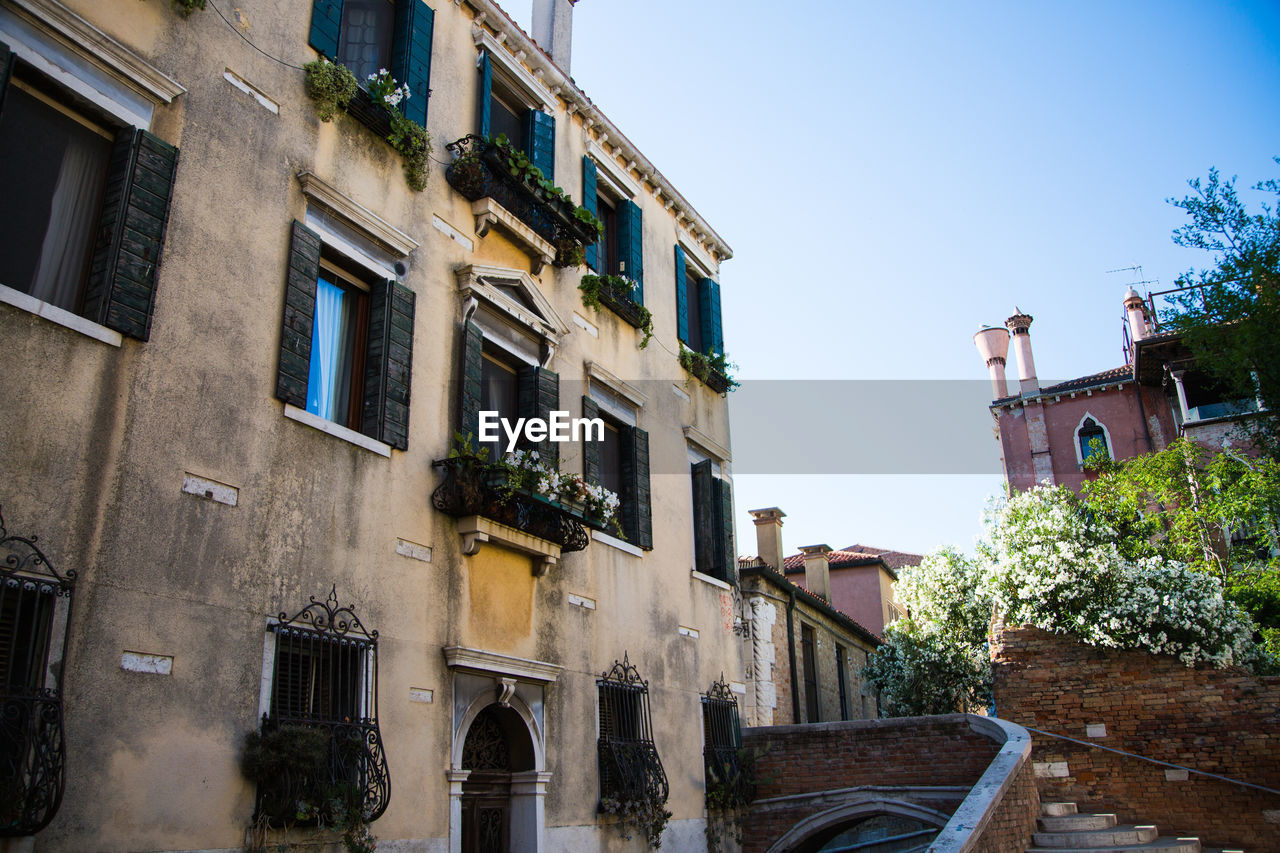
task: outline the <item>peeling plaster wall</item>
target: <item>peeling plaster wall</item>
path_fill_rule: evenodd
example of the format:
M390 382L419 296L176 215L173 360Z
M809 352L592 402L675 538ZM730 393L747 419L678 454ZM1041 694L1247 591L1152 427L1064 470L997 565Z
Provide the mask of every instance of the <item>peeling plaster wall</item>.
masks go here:
M253 810L253 790L237 769L241 742L258 721L264 636L269 617L296 611L333 588L379 636L379 721L393 781L389 810L372 828L387 849L439 849L449 831L446 770L452 745L450 677L441 649L454 643L559 664L564 672L547 691L547 825L595 835L604 850L618 847L596 818L596 679L626 652L650 685L657 743L671 784L674 825L690 836L704 813L699 695L716 679L745 680L741 640L726 628L724 590L694 578L690 487L682 426L730 446L727 404L678 367L672 246L687 229L634 171L645 228L645 292L661 345L638 350L638 334L609 311L584 308L576 287L583 270L545 268L535 280L569 327L551 365L563 378L561 407L576 415L589 360L648 393L640 418L656 461L651 484L655 549L640 558L598 541L534 579L530 559L492 545L464 558L454 522L428 502L455 428L460 307L454 268L474 263L530 270L526 253L496 229L480 240L468 202L450 188L437 161L421 195L406 189L400 156L351 117L322 124L304 94L303 74L254 51L210 9L182 20L161 0L68 0L72 10L178 80L188 91L157 111L152 131L182 148L149 341L110 347L7 305L0 305L0 332L8 350L0 390L0 499L10 531L37 533L58 566L80 572L64 682L70 774L62 809L37 843L47 850L240 848ZM418 242L404 282L416 295L409 450L382 457L285 417L274 396L290 224L307 210L296 174L307 169ZM436 3L428 129L441 162L446 143L475 130L476 55L469 4ZM298 66L316 57L307 44L310 0L260 0L239 10L243 34L264 51ZM554 97L557 123L557 182L579 200L586 130ZM188 472L237 489L235 507L181 491ZM121 670L125 649L173 657L168 677ZM229 69L281 106L275 116L223 78ZM397 553L399 539L432 549L430 563ZM474 242L470 251L432 225L435 216ZM566 445L561 468L581 471L581 451ZM598 327L596 338L570 322L576 312ZM595 600L594 611L569 604L570 593ZM433 702L411 701L410 688L433 690Z

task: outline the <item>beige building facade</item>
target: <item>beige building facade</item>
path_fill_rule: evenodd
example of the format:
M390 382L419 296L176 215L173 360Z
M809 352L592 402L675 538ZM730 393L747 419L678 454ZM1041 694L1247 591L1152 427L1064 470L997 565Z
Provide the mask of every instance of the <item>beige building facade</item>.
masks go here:
M23 729L5 732L6 783L31 788L37 763L65 783L0 814L1 847L41 850L232 850L281 832L260 819L275 799L296 804L301 789L256 787L242 767L246 738L299 724L326 731L332 780L354 785L381 850L634 850L600 805L639 787L669 791L663 849L703 848L703 698L719 679L744 696L744 621L733 556L731 443L725 396L682 368L675 352L723 353L719 271L731 248L568 77L569 2L537 4L554 59L492 2L284 0L211 5L184 18L162 0L0 0L3 84L0 148L27 158L4 174L7 214L31 227L0 248L0 498L9 552L43 554L4 575L2 650L34 662L0 672L7 701L23 702ZM588 484L619 493L616 525L569 499L494 480L493 456L466 459L478 411L600 418L604 441L524 442ZM385 141L387 116L361 94L331 122L320 121L302 67L322 56L389 69L411 91L403 113L426 127L433 144L422 192L409 188L402 154ZM604 224L602 239L532 177L509 182L499 167L519 152ZM588 306L578 286L588 272L625 276L631 292ZM35 694L57 709L58 723L36 724ZM301 825L288 838L310 844L334 838Z

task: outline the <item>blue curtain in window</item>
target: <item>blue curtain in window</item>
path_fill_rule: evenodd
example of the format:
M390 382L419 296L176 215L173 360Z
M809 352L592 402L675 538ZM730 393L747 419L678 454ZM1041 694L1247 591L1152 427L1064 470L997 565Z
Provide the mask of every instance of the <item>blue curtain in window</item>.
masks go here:
M317 282L315 318L313 328L310 370L308 382L307 410L329 420L337 420L340 413L344 420L346 414L339 409L340 385L344 317L343 304L345 293L340 287L321 277Z

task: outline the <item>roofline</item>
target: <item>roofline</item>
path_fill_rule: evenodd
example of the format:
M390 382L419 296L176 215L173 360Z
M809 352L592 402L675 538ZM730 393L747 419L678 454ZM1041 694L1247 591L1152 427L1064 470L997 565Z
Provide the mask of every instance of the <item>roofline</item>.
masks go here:
M843 561L838 564L829 562L829 570L837 570L846 568L863 567L877 564L891 576L894 581L898 580L898 572L878 555L868 555L864 557ZM800 573L805 570L802 566L786 569L784 564L784 573Z
M610 120L532 38L493 0L465 0L476 12L482 29L485 22L506 36L505 42L526 55L520 60L536 72L542 71L541 81L549 87L551 94L569 104L570 116L576 111L592 123L587 127L603 127L607 136L606 146L613 145L628 163L628 171L637 170L642 181L656 188L659 200L666 199L678 225L683 218L689 221L687 229L697 242L706 243L718 263L733 258L733 250L671 183Z
M1052 390L1057 385L1026 395L1013 395L996 399L989 404L989 408L993 411L1022 402L1030 402L1073 394L1083 391L1099 389L1104 390L1111 386L1118 387L1135 382L1135 378L1131 375L1127 377L1104 379L1088 384L1066 389ZM1059 385L1077 380L1067 380Z
M794 592L797 596L830 618L876 645L883 645L884 640L869 629L833 607L821 597L789 581L785 577L766 565L743 568L739 570L739 577L757 576L788 592Z

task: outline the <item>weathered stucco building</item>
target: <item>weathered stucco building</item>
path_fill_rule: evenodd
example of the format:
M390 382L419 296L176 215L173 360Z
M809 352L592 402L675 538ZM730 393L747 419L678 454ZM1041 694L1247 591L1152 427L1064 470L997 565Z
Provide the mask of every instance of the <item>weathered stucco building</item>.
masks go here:
M0 170L10 235L0 248L0 500L8 535L37 536L44 556L3 574L1 650L3 698L19 723L3 732L5 792L23 791L0 815L5 844L44 850L240 849L257 816L286 813L317 791L306 779L255 786L240 766L247 734L322 730L325 781L353 786L385 850L633 850L600 803L670 790L665 849L702 845L705 696L719 679L743 690L743 638L733 547L730 438L722 375L688 373L675 353L723 354L719 276L731 248L569 77L569 0L536 4L538 44L490 0L262 0L180 14L165 0L0 0ZM571 500L477 458L447 459L484 410L506 415L600 417L605 440L523 443L619 498L616 527ZM386 141L393 117L364 91L331 121L321 121L302 66L324 55L366 74L385 68L410 91L402 113L426 128L434 145L421 192L410 188L403 154ZM609 279L584 303L582 260ZM320 831L294 827L291 840L325 839ZM586 217L538 177L583 203Z
M802 547L806 583L802 586L783 574L782 526L785 515L778 507L750 510L756 530L758 556L739 559L739 576L749 645L744 715L753 727L877 718L879 698L861 676L869 655L882 643L879 636L833 603L833 580L828 561L833 551L826 544Z

